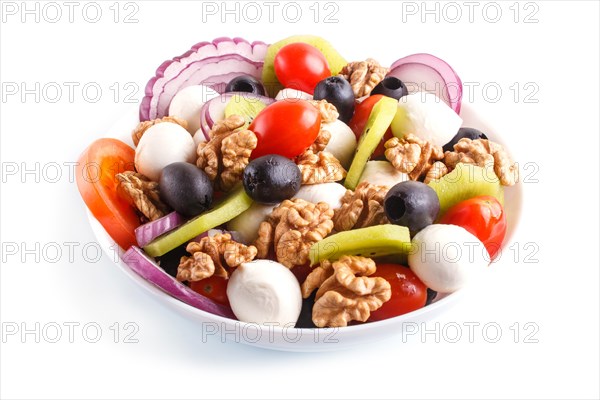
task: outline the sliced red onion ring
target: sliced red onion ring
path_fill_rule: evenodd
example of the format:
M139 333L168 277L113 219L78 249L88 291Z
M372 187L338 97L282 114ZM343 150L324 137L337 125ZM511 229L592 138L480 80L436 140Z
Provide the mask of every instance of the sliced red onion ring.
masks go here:
M195 292L188 287L179 282L162 270L153 259L148 256L145 252L136 246L132 246L122 257L123 261L136 273L156 286L168 294L185 303L193 307L224 317L236 319L232 311L229 307L216 303L200 294Z
M200 111L200 115L201 121L200 125L207 141L210 140L209 132L216 121L224 119L224 115L225 109L231 97L237 94L253 100L260 101L268 106L276 101L275 99L250 93L242 92L227 92L206 102Z
M445 102L458 114L460 113L462 94L462 83L459 77L453 69L444 61L430 54L421 53L407 56L396 61L392 65L388 76L393 76L403 81L411 94L417 91L425 91L434 93Z
M262 42L256 42L250 43L242 38L219 38L211 42L202 42L197 44L184 54L171 60L164 61L156 71L156 76L150 79L145 89L145 96L142 100L139 113L140 121L161 118L167 114L169 104L175 94L184 87L197 84L205 84L220 92L224 90L225 84L238 75L251 75L260 80L263 62L268 45Z
M162 87L162 92L157 96L158 100L156 105L157 111L157 115L167 115L169 105L172 99L178 91L188 86L202 84L211 88L221 94L229 81L235 77L240 75L261 76L262 68L262 63L252 62L236 54L215 57L209 58L190 64L175 77L169 81ZM223 75L222 71L229 71Z
M149 222L140 226L135 230L135 234L138 246L143 247L145 246L161 235L172 230L181 225L187 220L185 218L176 212L171 212L165 216L154 221Z

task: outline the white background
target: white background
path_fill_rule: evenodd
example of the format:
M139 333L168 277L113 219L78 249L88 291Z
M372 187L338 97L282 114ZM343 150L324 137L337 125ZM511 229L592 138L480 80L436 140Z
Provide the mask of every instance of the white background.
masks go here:
M324 23L324 3L316 24L310 3L299 3L303 13L298 23L285 22L279 6L270 25L266 7L260 23L234 22L233 15L222 25L220 15L203 17L201 2L137 1L136 23L123 23L124 16L135 9L121 4L117 24L112 1L99 3L103 13L98 24L84 21L81 2L69 23L68 9L59 1L64 16L58 23L48 23L55 15L52 9L36 23L35 16L3 15L0 45L1 83L25 83L28 88L57 81L65 89L59 102L50 102L55 92L21 98L20 93L3 99L0 105L2 177L1 198L2 263L0 297L2 327L62 324L64 336L56 344L32 335L2 335L0 390L1 398L119 398L290 397L559 398L599 398L598 213L599 7L597 2L496 3L503 13L496 24L494 10L479 3L470 20L466 3L456 3L463 14L460 23L444 21L444 2L437 5L441 15L425 15L427 23L421 23L423 4L415 2L416 15L399 2L337 2L336 23ZM473 342L437 343L432 335L403 343L400 337L340 353L296 354L266 351L213 338L203 344L196 324L164 308L127 280L105 255L96 261L94 238L87 221L84 206L65 165L59 180L52 184L56 169L43 171L44 164L74 162L82 150L133 105L125 103L125 84L132 82L139 87L136 99L160 62L181 53L196 42L226 35L271 42L298 32L325 36L348 59L376 58L384 65L413 52L431 52L450 62L465 82L481 84L468 101L501 132L520 164L535 163L539 169L525 186L524 212L514 242L520 250L515 264L512 253L497 264L494 281L481 284L439 322L495 322L503 329L500 341L490 344L479 331ZM87 343L81 332L82 324L96 322L104 332L98 343ZM83 98L81 87L91 81L104 90L96 104ZM136 343L124 343L124 323L137 324ZM529 321L540 329L532 338L538 343L525 343L523 325ZM494 90L482 94L481 86L493 82L503 90L496 102ZM78 82L72 103L63 82ZM80 323L70 344L65 323ZM23 168L34 169L38 162L41 176L19 174ZM119 322L121 334L116 343L110 327ZM65 242L78 243L71 260ZM19 247L16 255L5 252L7 243ZM515 342L513 325L519 323L521 336ZM455 9L446 8L446 19L455 17ZM537 246L540 250L526 262L525 257ZM20 168L16 175L6 175L15 164ZM36 255L22 251L40 246ZM63 251L58 260L53 242ZM122 91L114 99L115 82Z

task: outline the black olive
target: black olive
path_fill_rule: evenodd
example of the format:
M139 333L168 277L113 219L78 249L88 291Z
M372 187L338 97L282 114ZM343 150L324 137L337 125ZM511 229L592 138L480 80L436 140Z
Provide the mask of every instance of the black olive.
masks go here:
M314 100L325 100L335 106L339 114L339 119L347 124L354 114L355 100L354 93L351 86L347 80L340 76L332 76L321 81L316 85L313 96Z
M487 136L482 132L473 128L463 127L459 129L457 134L452 138L450 142L449 142L443 146L443 152L450 151L454 151L454 146L460 139L464 138L468 138L472 140L481 139L487 139Z
M408 95L408 90L404 83L399 79L392 76L385 77L381 82L379 82L371 92L370 95L380 94L398 100L402 97Z
M253 77L248 75L242 75L233 79L226 85L225 92L245 92L252 93L258 95L265 96L265 89L263 84L259 81Z
M193 217L209 209L212 203L213 195L213 190L211 182L207 175L193 164L182 162L177 162L168 165L163 169L159 183L159 190L161 199L173 209L186 217Z
M386 215L391 223L398 225L405 226L409 228L411 236L413 236L422 229L435 221L440 208L440 203L436 192L429 186L421 182L415 181L406 181L397 184L390 189L384 199L384 207Z
M246 192L254 201L269 204L274 204L293 197L299 191L301 184L301 174L297 165L289 159L279 155L266 155L251 161L244 170L243 175L243 184Z

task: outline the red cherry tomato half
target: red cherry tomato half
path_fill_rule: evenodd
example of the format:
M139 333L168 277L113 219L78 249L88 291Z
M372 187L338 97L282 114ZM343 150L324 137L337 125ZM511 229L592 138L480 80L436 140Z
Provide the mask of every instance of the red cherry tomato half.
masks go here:
M383 95L377 94L368 97L360 103L356 104L354 114L349 123L349 126L355 134L357 141L360 139L372 110L374 106L380 99L384 97ZM373 153L370 159L374 159L378 157L384 156L385 150L384 143L393 137L391 129L389 127L381 141Z
M312 94L317 83L331 75L331 73L325 56L316 48L305 43L298 42L289 44L281 48L277 53L274 60L274 68L277 78L284 87L296 89Z
M229 301L226 293L227 289L228 279L223 278L219 276L212 276L201 280L200 281L192 282L191 281L190 288L196 292L220 304L224 305L229 306Z
M107 138L94 141L81 155L76 168L76 181L80 193L89 210L105 229L109 235L121 248L126 249L133 245L137 244L134 231L141 223L133 207L117 193L117 182L115 175L122 172L134 170L134 149L119 140Z
M413 272L407 267L395 264L377 264L377 270L371 277L381 277L387 280L391 284L392 295L389 301L385 302L381 308L372 312L368 321L377 321L405 314L424 307L427 299L427 288Z
M321 117L319 111L309 103L303 100L295 101L278 101L266 107L256 117L248 128L257 135L258 143L256 148L252 153L253 159L270 154L276 154L290 158L296 157L314 142L319 133L321 121Z
M458 203L449 209L442 217L438 223L457 225L462 227L477 237L485 246L492 260L500 249L506 233L506 218L502 206L496 198L491 196L479 196Z

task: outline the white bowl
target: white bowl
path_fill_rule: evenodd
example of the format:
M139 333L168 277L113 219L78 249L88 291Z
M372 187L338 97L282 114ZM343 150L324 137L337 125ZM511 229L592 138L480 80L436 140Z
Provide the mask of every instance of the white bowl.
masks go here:
M414 328L414 324L432 319L448 310L461 296L465 289L437 299L433 304L407 314L381 321L356 325L342 328L298 329L291 327L265 327L221 317L192 307L170 296L132 271L121 259L114 260L114 243L99 222L88 212L91 227L104 251L129 278L154 298L187 318L197 321L198 334L206 336L219 335L227 340L270 349L301 352L328 351L342 349L380 340L385 337L398 334L409 327ZM520 218L522 199L522 185L519 181L515 186L505 188L505 211L507 218L507 230L504 247L508 246ZM118 138L132 145L130 133L138 122L136 106L112 126L107 136ZM463 104L461 114L464 121L463 125L480 129L496 142L504 144L500 136L487 124L479 118L468 104Z

